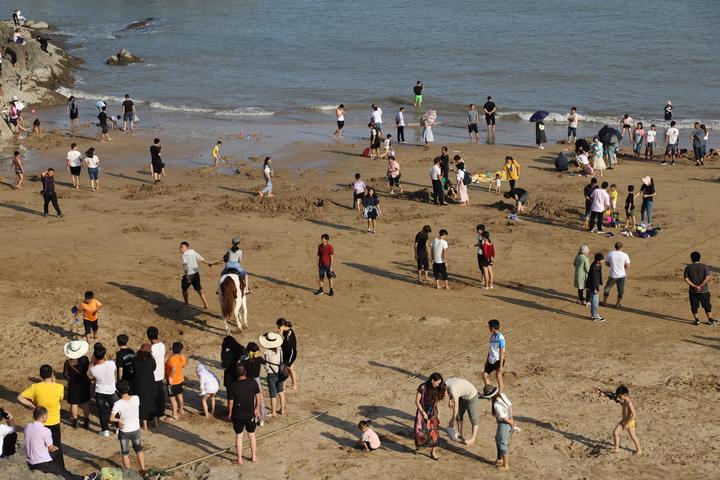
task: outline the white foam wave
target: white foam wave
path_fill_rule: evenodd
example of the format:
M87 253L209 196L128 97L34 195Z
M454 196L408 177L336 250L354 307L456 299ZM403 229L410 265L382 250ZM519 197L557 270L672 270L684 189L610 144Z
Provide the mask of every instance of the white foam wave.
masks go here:
M578 114L578 118L581 123L586 123L602 125L609 125L614 127L618 127L622 116L588 115ZM498 117L503 117L525 121L529 121L534 112L520 111L511 111L507 112L498 113ZM662 119L658 118L653 118L633 117L635 122L642 122L645 128L654 123L661 129L670 125ZM549 112L549 115L543 120L547 123L554 123L567 124L568 113ZM677 120L677 127L681 129L688 129L693 127L694 120ZM720 128L720 120L697 120L704 124L711 129L716 129Z
M63 96L68 97L73 96L80 99L97 100L116 102L122 103L124 100L124 98L115 96L102 95L94 94L86 92L79 90L70 89L65 87L61 87L56 90L56 92Z
M334 111L339 107L336 105L314 105L314 106L307 107L312 110L327 111Z
M150 102L150 107L155 109L173 111L187 112L200 113L204 113L211 112L214 110L210 109L197 107L193 107L182 105L177 106L164 104L159 102Z
M226 110L220 111L215 114L218 116L270 116L275 114L275 112L271 111L264 110L260 108L256 107L244 107L230 110Z

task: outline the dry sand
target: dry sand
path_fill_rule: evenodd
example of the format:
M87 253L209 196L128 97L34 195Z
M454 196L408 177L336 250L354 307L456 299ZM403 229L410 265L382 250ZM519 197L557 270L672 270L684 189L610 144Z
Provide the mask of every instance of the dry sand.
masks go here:
M239 174L215 174L211 167L179 171L170 164L164 185L153 187L146 169L114 165L101 172L101 192L91 193L83 171L81 192L68 189L69 175L60 169L58 189L65 219L42 218L38 183L27 183L24 192L0 188L0 241L4 247L0 285L4 326L0 341L3 360L0 399L23 425L31 418L13 399L33 380L41 363L63 366L62 345L81 331L71 324L70 306L89 288L106 305L100 321L100 340L114 353L114 336L125 331L137 348L148 325L157 325L166 344L181 339L188 357L186 398L191 415L143 436L149 468L164 468L231 446L234 440L230 425L219 418L208 421L194 414L199 406L195 362L202 361L219 374L219 348L224 332L208 269L201 272L211 310L200 310L194 293L189 308L181 304L179 242L184 239L208 259L219 259L232 236L240 235L254 292L249 299L250 331L236 336L243 344L270 329L281 315L293 322L299 341L299 391L288 393L288 415L272 419L259 432L259 463L232 466L233 452L175 472L175 479L278 478L370 478L413 479L481 477L498 478L715 478L720 470L717 360L720 344L717 328L691 326L682 269L692 249L701 249L708 264L717 264L717 163L698 169L685 162L674 168L628 160L604 177L620 187L622 201L626 186L649 174L655 177L658 193L654 215L663 232L653 239L623 239L632 261L623 309L602 308L607 323L591 323L588 309L575 304L572 261L580 243L588 243L593 252L610 250L616 239L590 234L578 229L584 178L555 173L551 167L559 145L542 152L523 147L450 145L450 150L461 150L472 173L499 168L506 153L517 157L523 169L519 184L530 191L532 215L509 223L506 203L482 185L470 187L471 207L437 207L418 201L429 184L427 172L435 152L405 145L397 148L407 197L390 198L384 185L385 161L357 157L364 145L297 145L275 162L275 200L261 202L253 195L261 186L260 163L243 162ZM486 321L498 317L508 342L507 387L522 433L511 442L511 474L495 472L494 420L484 402L478 443L468 447L451 442L443 431L439 463L413 453L414 392L421 379L436 369L446 377L462 376L480 386L488 336ZM425 224L449 230L451 291L439 291L416 283L412 250L413 235ZM95 415L91 432L69 428L65 411L63 431L68 466L79 473L120 462L117 439L99 437ZM610 454L611 431L620 416L620 407L591 393L593 387L613 389L620 383L628 384L638 412L638 433L646 454L631 458L629 438L622 437L623 453ZM380 190L382 211L376 235L366 234L364 221L350 207L350 181L357 170ZM320 233L328 232L336 251L336 297L313 297L316 286L315 252ZM494 238L496 288L489 292L478 288L474 224L485 223ZM358 420L371 418L384 446L369 455L355 449ZM148 139L136 136L128 148L126 135L97 151L106 160L136 148L138 158L145 158ZM328 164L325 170L297 170L292 165L320 160ZM64 145L48 147L44 155L63 159ZM443 402L440 419L446 426L450 413Z

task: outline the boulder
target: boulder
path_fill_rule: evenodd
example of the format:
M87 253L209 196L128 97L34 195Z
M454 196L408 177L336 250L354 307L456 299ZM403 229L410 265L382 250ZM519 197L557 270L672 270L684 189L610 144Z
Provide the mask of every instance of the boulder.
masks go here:
M112 55L106 59L106 64L111 65L117 65L119 62L119 60L117 56L116 55Z
M47 30L49 27L48 23L41 21L35 21L29 20L27 21L26 21L24 26L27 28L31 29L40 30Z
M35 80L42 81L49 81L52 76L52 69L46 66L44 67L40 67L33 70L32 74Z
M139 30L144 28L154 20L154 18L150 17L149 17L145 19L137 22L134 22L126 26L122 31L128 31Z
M145 60L141 57L137 56L133 54L126 49L123 48L115 55L110 56L106 61L106 64L111 65L127 65L133 63L140 63Z

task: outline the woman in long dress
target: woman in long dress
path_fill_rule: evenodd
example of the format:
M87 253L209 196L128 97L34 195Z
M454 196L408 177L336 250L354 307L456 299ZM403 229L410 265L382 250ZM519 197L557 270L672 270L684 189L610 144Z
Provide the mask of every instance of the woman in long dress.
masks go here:
M606 164L604 160L603 149L603 145L597 136L595 136L591 145L591 149L593 156L593 169L595 172L599 172L599 176L602 177L603 175L603 171L607 168Z
M414 429L415 435L416 454L419 454L421 447L430 447L430 456L434 461L439 459L435 451L437 447L439 434L439 421L438 412L439 402L446 397L446 387L442 375L436 372L431 375L426 382L423 383L418 387L416 397L416 405L417 409Z
M425 144L425 148L428 149L430 148L430 144L434 142L434 137L433 133L432 128L436 120L436 116L434 111L430 111L425 113L421 119L422 130L421 135L422 140Z
M456 158L456 167L457 171L456 182L459 199L460 204L465 206L469 205L468 188L465 184L465 176L466 172L464 163L462 159Z
M133 375L132 382L133 392L140 398L139 412L139 416L142 423L142 428L147 431L147 422L155 416L156 412L156 398L158 391L155 381L154 374L156 363L152 355L150 344L143 344L133 361Z
M589 247L586 245L582 245L579 250L574 260L574 266L575 270L574 279L574 285L577 290L578 298L577 303L584 306L589 305L585 295L586 282L590 267L590 261L588 256L589 252Z
M72 427L77 429L78 419L78 407L82 408L84 416L84 421L83 428L89 429L89 404L91 397L91 381L88 375L90 364L88 357L84 354L75 359L74 355L66 360L63 366L63 377L68 381L67 400L71 407ZM87 343L83 341L75 341L68 344L79 343ZM84 350L87 351L87 345ZM66 352L68 351L66 346Z
M543 144L547 143L547 139L545 131L545 123L541 120L535 123L536 135L536 144L539 149L544 149Z

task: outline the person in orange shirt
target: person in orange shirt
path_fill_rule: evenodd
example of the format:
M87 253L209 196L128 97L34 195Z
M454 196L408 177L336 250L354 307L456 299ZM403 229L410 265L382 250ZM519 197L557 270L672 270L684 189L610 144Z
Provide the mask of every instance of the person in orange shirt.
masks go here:
M91 291L86 291L84 295L85 300L77 308L75 315L75 319L77 322L77 317L82 311L86 341L91 345L97 337L98 325L98 314L103 305L98 300L94 298L94 293Z
M187 363L186 357L181 353L184 347L182 343L178 342L173 342L172 349L173 354L169 357L165 364L165 373L168 391L168 395L170 399L172 410L172 416L166 420L170 421L174 421L184 414L184 401L183 396L184 374L183 370Z

